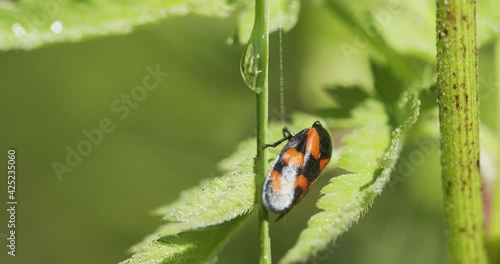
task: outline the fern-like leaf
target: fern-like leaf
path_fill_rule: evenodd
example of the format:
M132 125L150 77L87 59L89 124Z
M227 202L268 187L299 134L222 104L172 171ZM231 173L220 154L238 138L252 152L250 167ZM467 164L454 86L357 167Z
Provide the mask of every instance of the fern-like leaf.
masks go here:
M255 138L242 142L234 155L236 157L244 157L240 160L236 160L232 165L221 165L224 175L210 180L203 180L199 186L183 191L176 202L159 208L153 212L157 215L162 215L167 222L156 231L130 249L134 252L146 246L150 247L152 242L167 236L175 235L183 232L217 225L234 219L240 216L245 215L251 212L255 203L255 189L253 167L253 158L255 155ZM253 148L249 147L253 144ZM230 161L223 161L226 163Z
M146 246L142 248L130 258L122 262L122 264L142 264L146 263L150 264L157 263L212 263L216 262L216 255L231 236L245 220L249 216L242 216L233 220L212 227L208 227L201 229L185 231L169 235L163 235Z
M411 113L398 127L392 127L389 118L386 107L383 102L372 99L367 100L352 112L353 117L361 126L353 130L351 134L347 135L343 140L346 145L343 149L337 166L350 172L333 178L327 186L322 189L323 195L316 204L323 211L313 216L308 222L307 228L302 231L295 246L289 250L279 263L301 263L323 251L354 223L355 223L370 206L374 199L378 195L389 180L391 172L397 161L402 145L402 137L407 128L415 123L419 114L420 102L415 93L404 96L400 99L405 104L398 104L402 111Z
M162 216L167 222L152 234L131 248L131 252L136 252L132 257L122 263L205 263L214 259L215 255L223 246L227 240L249 216L253 210L256 203L253 167L256 147L254 137L242 142L231 156L220 162L218 169L224 175L210 180L203 180L200 185L183 191L177 201L157 209L154 214ZM294 124L288 126L294 131L298 131L312 125L319 118L309 115L299 114L294 116ZM270 125L270 141L281 138L282 124L275 123ZM278 154L280 148L274 148L270 150L272 158Z

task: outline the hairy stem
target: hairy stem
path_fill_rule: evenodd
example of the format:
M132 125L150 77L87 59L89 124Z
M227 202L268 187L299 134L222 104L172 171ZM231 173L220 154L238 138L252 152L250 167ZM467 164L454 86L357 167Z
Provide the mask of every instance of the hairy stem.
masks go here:
M437 0L437 19L436 23L437 43L438 100L441 137L441 154L442 180L444 195L444 208L446 220L446 232L448 241L449 263L487 263L484 234L479 157L479 126L477 48L476 29L476 5L475 0L470 1L452 0Z
M258 73L255 85L257 93L256 97L257 107L257 154L255 162L256 186L256 192L258 204L259 229L260 239L260 264L271 264L271 246L269 234L269 218L268 211L263 207L261 197L262 185L266 177L268 160L268 152L263 147L267 142L268 118L268 72L269 50L269 18L270 4L269 0L255 0L255 21L251 39L250 40L254 46L258 57L257 62Z

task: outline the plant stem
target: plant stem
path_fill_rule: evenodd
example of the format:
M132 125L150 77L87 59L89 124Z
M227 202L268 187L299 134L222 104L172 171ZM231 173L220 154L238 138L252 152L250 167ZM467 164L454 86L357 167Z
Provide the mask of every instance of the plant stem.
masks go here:
M439 114L441 137L441 154L442 180L444 195L444 209L446 220L446 232L448 240L449 263L487 263L484 234L479 157L479 127L477 50L476 27L476 1L446 0L437 0L437 19L436 23L437 41L437 74Z
M488 232L488 251L491 263L500 263L500 150L500 142L498 142L496 157L497 162L496 165L496 175L495 184L492 189L491 212L489 224L490 224ZM497 135L500 134L500 84L500 41L498 38L495 43L494 57L495 65L496 80L497 98L496 96L497 104L497 110L496 131Z
M256 88L258 92L256 96L257 108L257 154L255 162L256 186L256 198L258 202L258 208L260 243L260 264L271 264L271 245L269 233L269 217L268 212L263 206L261 197L262 187L267 172L268 156L267 150L262 147L267 143L268 117L268 73L269 51L269 18L270 4L269 0L255 0L255 20L251 40L258 56L257 62L259 71L257 75Z

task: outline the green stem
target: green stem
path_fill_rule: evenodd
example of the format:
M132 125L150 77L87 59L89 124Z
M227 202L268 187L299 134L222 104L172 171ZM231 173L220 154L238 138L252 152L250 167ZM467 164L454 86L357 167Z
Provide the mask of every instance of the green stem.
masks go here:
M490 224L488 232L488 246L490 259L491 263L500 263L500 142L498 142L496 157L497 162L496 165L496 178L495 185L492 189L492 201L490 221L489 222ZM500 133L500 64L500 40L496 40L494 54L496 79L497 97L497 107L496 114L497 112L496 131L498 136Z
M449 263L487 263L484 234L479 157L479 126L477 48L476 27L476 1L446 0L437 0L437 73L438 97L441 140L441 155L442 179L444 194L444 209L446 220L446 232L448 241Z
M256 186L256 192L258 204L259 229L260 239L260 264L271 264L271 245L269 233L269 217L268 212L263 206L261 197L262 185L265 179L267 173L268 155L267 150L262 147L268 142L267 138L268 124L268 73L269 51L269 24L270 4L269 0L255 0L255 20L251 40L255 48L256 54L260 57L256 60L258 71L257 78L255 84L257 93L256 97L257 107L257 154L255 162Z

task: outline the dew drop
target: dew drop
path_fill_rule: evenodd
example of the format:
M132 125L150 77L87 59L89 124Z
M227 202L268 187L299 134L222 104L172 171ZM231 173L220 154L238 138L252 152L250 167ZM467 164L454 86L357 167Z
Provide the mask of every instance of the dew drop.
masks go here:
M61 33L63 29L63 25L61 21L56 21L52 24L51 24L50 28L52 32L57 34Z
M14 24L13 24L11 29L14 34L19 37L24 37L26 33L25 29L23 28L21 24L17 23L16 23Z
M260 94L260 90L256 86L257 75L261 72L258 68L260 58L252 42L249 42L245 48L240 64L240 69L243 79L247 86L255 92Z

